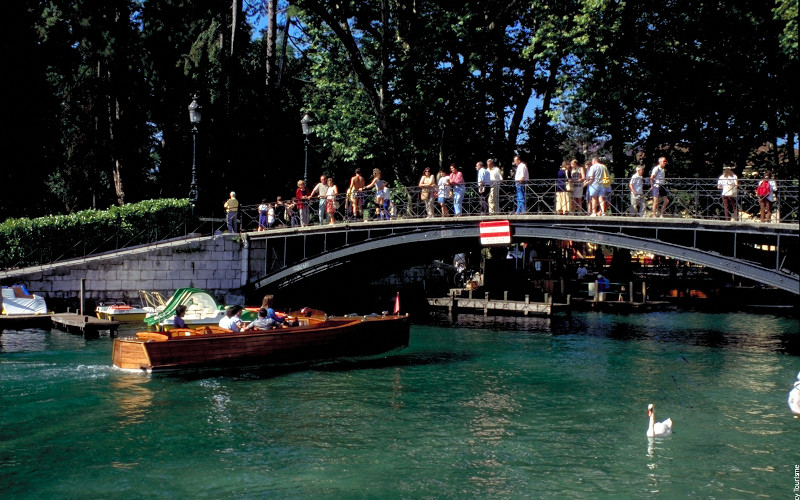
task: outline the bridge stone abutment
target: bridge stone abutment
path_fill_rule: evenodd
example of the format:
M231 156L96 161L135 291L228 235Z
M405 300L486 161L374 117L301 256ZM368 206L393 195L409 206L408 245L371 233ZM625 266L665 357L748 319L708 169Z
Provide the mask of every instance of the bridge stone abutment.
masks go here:
M78 297L81 280L85 278L85 299L97 301L130 301L139 302L139 290L157 291L166 296L171 295L179 287L194 287L206 289L224 303L241 303L240 289L246 278L247 248L239 237L228 235L181 239L159 244L131 248L121 251L44 265L0 272L0 282L5 285L24 282L32 292L42 295L47 299L64 299L68 303Z

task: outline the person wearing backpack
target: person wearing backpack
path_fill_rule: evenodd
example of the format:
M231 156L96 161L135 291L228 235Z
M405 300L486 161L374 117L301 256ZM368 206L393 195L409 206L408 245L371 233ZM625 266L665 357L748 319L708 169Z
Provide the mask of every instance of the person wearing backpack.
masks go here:
M737 202L738 194L738 177L732 171L731 166L725 166L723 170L723 174L719 177L717 187L721 192L722 202L726 221L731 220L731 214L734 220L738 220L738 206Z
M756 195L758 196L760 208L760 221L763 223L770 222L772 217L772 206L775 200L775 193L777 190L776 182L772 179L770 170L766 170L764 174L763 178L756 189Z

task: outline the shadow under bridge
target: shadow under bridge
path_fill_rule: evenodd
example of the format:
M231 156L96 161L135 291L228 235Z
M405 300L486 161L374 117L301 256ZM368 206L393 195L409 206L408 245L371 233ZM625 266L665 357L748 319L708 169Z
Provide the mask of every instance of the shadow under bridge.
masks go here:
M248 287L252 290L285 288L330 270L351 264L369 262L369 255L382 249L410 246L414 254L432 255L418 250L419 245L447 244L454 253L461 250L459 240L480 242L479 223L492 220L510 220L514 242L535 239L571 240L647 252L709 267L800 295L800 280L796 263L798 232L795 224L759 224L723 221L704 221L693 219L645 219L634 217L611 217L597 218L566 216L509 215L501 217L472 217L401 220L273 230L247 233Z

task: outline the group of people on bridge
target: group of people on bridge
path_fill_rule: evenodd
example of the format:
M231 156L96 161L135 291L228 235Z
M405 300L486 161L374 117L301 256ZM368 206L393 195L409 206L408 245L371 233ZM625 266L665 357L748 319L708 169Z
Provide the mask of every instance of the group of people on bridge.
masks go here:
M520 155L515 155L510 179L506 181L495 158L475 163L476 176L474 182L467 182L463 171L454 163L434 174L430 167L425 167L417 185L413 187L396 186L396 190L406 191L393 200L389 185L378 168L374 168L369 183L356 168L345 191L341 192L333 177L323 174L317 184L310 190L305 180L298 180L295 195L287 201L279 197L270 204L265 198L257 208L257 231L278 227L302 227L310 225L312 203L316 210L316 222L320 224L335 224L337 218L345 221L388 220L398 216L398 205L411 199L415 191L424 210L417 214L404 205L404 215L429 218L468 215L511 213L522 214L529 213L528 202L532 199L537 201L536 213L543 213L541 206L542 194L537 187L546 186L545 192L554 192L555 204L549 211L558 215L584 215L599 217L616 212L624 215L626 210L611 203L613 191L614 180L607 167L596 157L582 164L576 159L564 161L555 177L538 184L530 176L528 167ZM644 165L639 164L623 187L630 197L626 215L646 217L649 204L651 217L664 217L673 197L667 185L667 158L662 155L647 176ZM725 220L738 220L739 179L727 165L715 186L720 191ZM767 170L755 193L758 198L761 223L772 220L772 209L778 187ZM230 199L225 202L228 231L238 232L239 203L234 192L230 192ZM513 179L513 198L509 186Z

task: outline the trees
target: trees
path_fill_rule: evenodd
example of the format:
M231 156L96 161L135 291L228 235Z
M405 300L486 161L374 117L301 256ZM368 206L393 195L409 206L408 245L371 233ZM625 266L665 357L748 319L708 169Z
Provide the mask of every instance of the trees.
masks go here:
M232 188L245 203L289 193L302 172L303 142L298 119L307 109L318 115L318 134L311 143L310 169L347 177L355 166L382 168L393 180L414 181L422 167L457 162L463 167L492 155L505 164L517 150L528 155L534 177L553 175L543 166L567 154L606 153L619 174L636 152L672 155L675 175L715 175L722 164L769 166L782 178L796 174L797 106L793 86L797 73L797 0L729 5L691 0L667 0L661 3L596 0L475 0L459 5L417 0L342 0L264 0L255 3L172 0L56 1L13 5L11 33L6 43L10 72L19 80L9 97L11 131L3 138L13 169L2 169L0 216L105 206L161 196L186 196L190 180L192 136L185 109L196 91L201 95L205 115L197 137L201 213L214 213ZM253 36L253 21L263 14L267 20L263 36ZM30 187L43 196L23 196L20 186Z
M779 29L768 4L749 3L745 6L689 1L670 1L659 3L615 3L586 1L582 6L579 38L586 42L576 48L570 89L575 89L565 107L597 136L607 138L615 163L640 148L652 156L667 151L683 159L677 162L679 175L716 175L723 165L733 163L743 167L755 149L767 142L776 143L779 137L794 137L787 116L797 116L793 101L783 83L790 80L791 58L777 54Z

